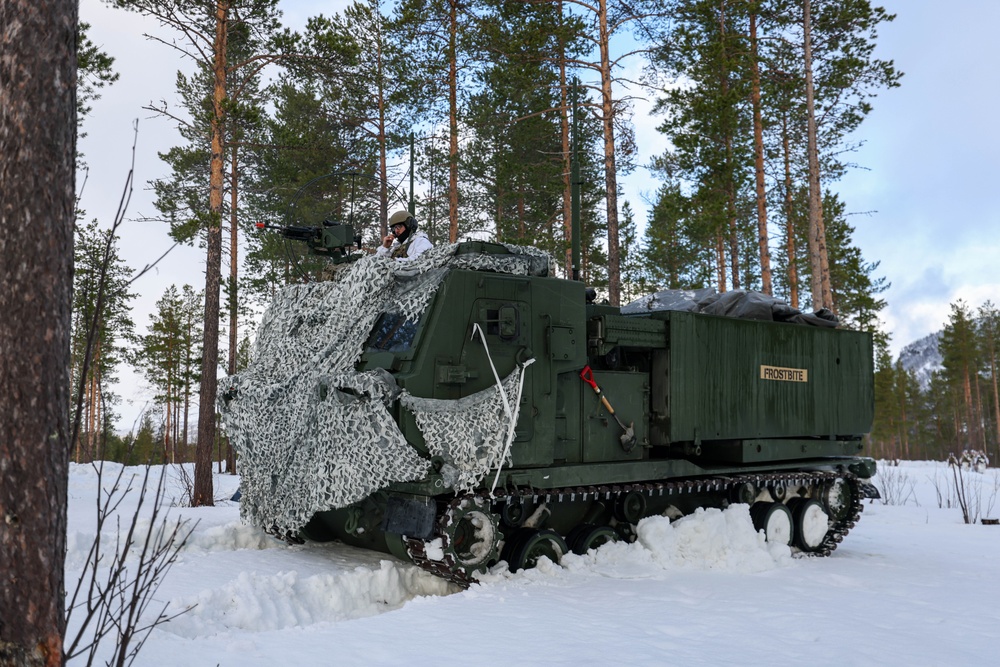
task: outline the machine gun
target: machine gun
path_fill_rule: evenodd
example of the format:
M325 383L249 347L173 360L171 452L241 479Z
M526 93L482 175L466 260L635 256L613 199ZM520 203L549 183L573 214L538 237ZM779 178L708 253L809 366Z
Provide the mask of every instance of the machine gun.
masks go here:
M360 234L356 234L353 225L325 220L320 227L305 226L290 226L269 225L263 222L256 223L257 229L276 231L286 239L306 243L312 254L325 257L335 264L345 263L357 259L360 255L352 255L353 248L361 249L362 238Z

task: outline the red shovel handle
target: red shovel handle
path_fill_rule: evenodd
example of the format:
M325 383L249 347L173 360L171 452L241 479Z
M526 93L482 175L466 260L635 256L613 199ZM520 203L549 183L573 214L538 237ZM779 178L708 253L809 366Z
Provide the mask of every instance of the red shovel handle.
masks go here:
M593 388L595 392L600 393L600 390L596 382L593 378L593 374L592 370L589 365L586 365L580 374L581 379L588 384Z

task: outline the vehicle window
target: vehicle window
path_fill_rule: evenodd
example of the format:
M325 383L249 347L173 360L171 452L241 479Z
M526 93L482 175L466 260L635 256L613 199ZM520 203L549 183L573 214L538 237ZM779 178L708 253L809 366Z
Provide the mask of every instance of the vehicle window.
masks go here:
M409 350L416 334L418 323L412 320L408 320L401 313L383 313L377 321L368 339L367 348L380 351L399 352Z

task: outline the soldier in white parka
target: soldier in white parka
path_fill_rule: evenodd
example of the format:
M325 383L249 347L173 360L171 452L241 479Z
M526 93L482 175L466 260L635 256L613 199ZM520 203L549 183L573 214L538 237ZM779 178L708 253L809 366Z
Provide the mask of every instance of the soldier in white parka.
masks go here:
M433 246L425 233L418 231L417 220L408 212L403 210L393 213L389 220L389 227L390 233L384 237L382 245L377 249L376 254L380 256L389 256L398 260L412 260Z

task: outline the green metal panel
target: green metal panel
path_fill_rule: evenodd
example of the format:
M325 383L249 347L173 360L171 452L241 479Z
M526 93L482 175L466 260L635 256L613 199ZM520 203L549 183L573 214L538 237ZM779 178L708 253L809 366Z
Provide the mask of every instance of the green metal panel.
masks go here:
M594 317L588 321L588 337L592 341L593 353L600 355L605 355L616 347L655 349L666 347L665 322L657 319L616 315L605 315L598 317Z
M557 415L557 376L569 370L582 368L586 363L585 297L582 283L551 278L532 277L456 269L449 272L417 328L411 347L390 352L367 350L358 369L382 368L393 370L397 383L416 396L455 400L496 385L482 341L471 334L475 322L482 328L496 372L503 378L512 373L518 364L534 358L525 375L520 414L511 453L514 468L552 464L557 437L566 437L566 419L576 422L575 432L579 431L579 398L574 400L571 414ZM398 417L404 436L423 451L423 440L412 416L402 410ZM562 429L562 436L557 436L557 423ZM579 434L568 436L579 440Z
M555 439L554 460L558 462L573 463L579 463L583 461L580 412L581 400L581 391L584 386L577 371L557 375L557 397L555 407Z
M764 463L783 460L802 459L813 459L823 457L842 457L859 455L863 449L863 441L859 439L852 440L792 439L776 439L770 440L755 439L727 442L709 443L705 445L703 453L714 462L739 463Z
M632 425L638 442L629 452L624 451L621 440L622 428L603 406L598 395L588 387L582 392L583 446L582 460L586 462L637 460L643 458L648 440L649 377L647 373L637 373L602 371L593 371L593 378L615 410L615 414L627 425ZM583 380L577 379L582 385Z
M666 382L654 382L653 405L669 405L668 441L672 442L764 438L858 436L870 431L874 407L872 380L873 368L871 334L782 323L753 321L677 312L662 314L668 322L669 347Z

